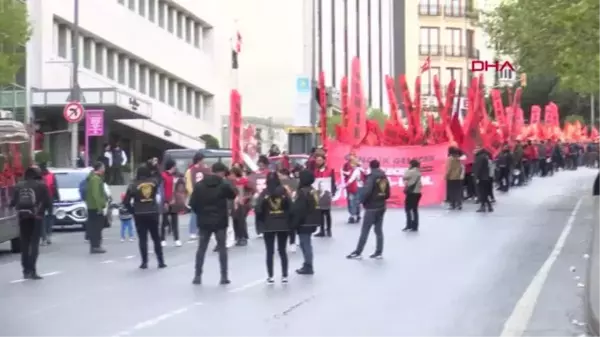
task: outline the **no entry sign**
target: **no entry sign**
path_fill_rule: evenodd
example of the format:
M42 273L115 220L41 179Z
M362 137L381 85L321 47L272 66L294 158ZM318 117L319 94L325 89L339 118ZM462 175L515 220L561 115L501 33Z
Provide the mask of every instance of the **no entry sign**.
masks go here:
M78 123L83 119L84 115L84 111L82 105L78 102L70 102L64 106L63 115L65 119L68 123Z

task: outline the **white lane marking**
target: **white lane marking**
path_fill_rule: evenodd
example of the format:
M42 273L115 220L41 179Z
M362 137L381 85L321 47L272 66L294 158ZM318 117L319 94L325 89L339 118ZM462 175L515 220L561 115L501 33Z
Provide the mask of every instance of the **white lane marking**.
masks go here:
M240 286L240 287L229 290L230 293L237 293L248 289L256 286L265 282L266 281L262 279L260 280L256 280L247 284Z
M104 264L108 264L116 262L113 260L104 260L106 261L102 261L99 263Z
M567 238L571 231L578 212L584 198L580 198L574 208L552 251L544 263L537 272L521 298L517 301L516 305L511 314L506 321L500 337L521 337L527 328L532 316L541 292L553 265L561 253L566 243Z
M194 302L193 304L182 307L172 310L150 319L140 322L136 324L132 327L128 329L122 331L112 336L114 337L125 336L129 336L139 331L156 325L163 321L184 313L195 307L204 304L200 302Z
M45 274L40 274L40 276L45 277L61 274L63 272L59 271L52 271L54 272L43 273ZM27 279L17 279L9 282L9 283L14 284L21 283L29 280Z
M130 256L126 256L123 258L127 259L131 259L135 258L135 255L128 255Z

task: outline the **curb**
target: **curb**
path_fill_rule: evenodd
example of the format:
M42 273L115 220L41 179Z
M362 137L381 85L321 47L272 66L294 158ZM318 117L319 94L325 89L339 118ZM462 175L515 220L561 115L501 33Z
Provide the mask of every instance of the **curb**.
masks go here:
M584 301L587 336L600 336L600 321L599 317L600 311L599 299L600 285L600 229L598 221L598 198L594 196L594 208L593 235L590 246L588 250L590 257L588 260L586 280L587 287L585 288Z

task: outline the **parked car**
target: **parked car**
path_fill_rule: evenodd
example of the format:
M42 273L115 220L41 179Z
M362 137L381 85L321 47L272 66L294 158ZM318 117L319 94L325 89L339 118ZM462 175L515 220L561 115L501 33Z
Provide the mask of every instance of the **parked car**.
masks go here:
M59 201L54 201L54 215L55 219L54 224L54 228L60 228L83 227L87 221L88 217L87 207L85 203L81 198L79 191L79 187L82 181L86 179L92 169L90 168L49 168L50 172L55 174ZM111 191L109 185L105 183L104 186L105 192L108 198L108 202L106 211L111 215L109 211L115 206L112 204ZM108 216L106 227L110 227L112 223L112 216Z
M11 251L16 253L20 251L20 233L17 215L14 209L9 207L12 196L12 192L14 185L9 186L4 186L0 187L0 243L11 241ZM0 156L9 152L7 147L11 144L21 144L29 141L29 134L23 123L11 120L0 120Z
M163 166L166 161L170 159L174 161L176 165L178 174L179 173L183 175L192 163L194 155L198 152L204 153L204 162L208 167L217 162L221 162L228 167L230 167L232 163L231 149L202 149L198 150L190 149L169 149L164 152L162 160ZM247 154L243 153L242 156L246 169L251 172L258 170L258 166Z

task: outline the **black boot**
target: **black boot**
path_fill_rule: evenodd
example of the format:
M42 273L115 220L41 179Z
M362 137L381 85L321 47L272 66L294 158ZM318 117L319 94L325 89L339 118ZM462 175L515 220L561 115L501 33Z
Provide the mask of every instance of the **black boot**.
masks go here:
M331 228L330 228L326 230L326 236L328 237L332 237L332 233Z
M201 275L197 274L198 275L195 275L193 279L192 284L197 285L201 285L202 283L201 279Z
M296 273L302 275L313 275L314 273L314 271L312 265L311 265L304 263L301 269L296 270Z
M480 207L480 208L475 211L479 213L484 213L486 212L486 208L483 206Z
M325 237L325 235L324 231L319 231L318 233L313 236L317 237Z
M490 205L488 205L487 210L489 212L493 212L494 210L492 206Z

